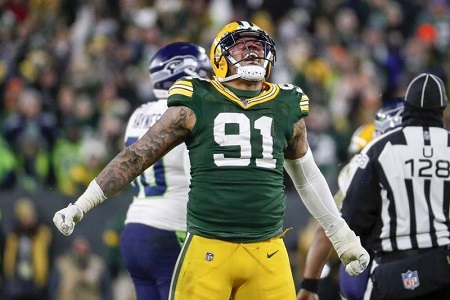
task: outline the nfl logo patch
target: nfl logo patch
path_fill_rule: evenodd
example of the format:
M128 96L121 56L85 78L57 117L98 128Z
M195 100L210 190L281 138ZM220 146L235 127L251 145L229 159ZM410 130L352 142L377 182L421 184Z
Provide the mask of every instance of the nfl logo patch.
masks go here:
M205 260L208 261L212 261L214 258L214 254L210 252L207 252L205 256Z
M406 289L414 290L416 288L420 285L418 274L418 272L416 271L412 271L408 270L406 273L402 273L402 279L405 290Z

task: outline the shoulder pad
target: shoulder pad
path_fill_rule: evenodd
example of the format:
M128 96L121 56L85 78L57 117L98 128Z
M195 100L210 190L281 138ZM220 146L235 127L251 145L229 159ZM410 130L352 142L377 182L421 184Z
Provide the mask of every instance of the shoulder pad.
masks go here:
M309 112L309 99L307 95L305 94L301 88L292 84L278 84L279 88L286 91L299 99L299 105L301 109L301 111L305 112Z
M169 90L169 96L178 94L179 95L183 95L188 97L192 97L194 88L195 85L201 81L206 82L210 82L210 80L209 79L193 76L187 76L179 79L173 84Z
M169 97L173 95L183 95L188 97L192 97L193 91L193 82L192 84L193 78L191 77L183 77L179 79L170 87L169 92Z

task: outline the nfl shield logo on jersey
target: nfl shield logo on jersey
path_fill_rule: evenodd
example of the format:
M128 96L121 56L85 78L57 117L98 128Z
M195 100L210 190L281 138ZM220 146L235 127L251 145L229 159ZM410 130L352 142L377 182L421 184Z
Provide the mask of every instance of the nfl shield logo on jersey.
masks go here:
M405 273L401 273L402 277L404 288L407 289L413 290L419 286L420 284L419 280L418 273L417 271L411 271L409 270Z

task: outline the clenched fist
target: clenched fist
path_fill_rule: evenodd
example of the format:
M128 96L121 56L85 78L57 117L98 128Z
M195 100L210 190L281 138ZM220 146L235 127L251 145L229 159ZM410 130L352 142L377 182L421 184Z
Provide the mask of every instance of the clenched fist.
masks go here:
M71 235L74 229L75 224L82 220L84 213L81 208L73 204L69 204L69 206L56 212L53 218L53 222L60 232L66 236Z
M328 236L334 247L340 259L345 266L345 269L348 274L353 276L361 273L365 270L369 263L370 257L368 253L362 246L359 239L352 230L348 227L347 223L343 222L341 227L332 234Z

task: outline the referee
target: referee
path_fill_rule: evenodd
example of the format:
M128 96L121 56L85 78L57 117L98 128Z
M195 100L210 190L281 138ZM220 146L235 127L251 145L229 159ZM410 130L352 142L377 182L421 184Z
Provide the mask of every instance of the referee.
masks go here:
M363 246L370 252L374 253L374 261L364 299L421 299L446 300L450 299L450 215L450 134L443 126L443 112L447 104L446 90L442 80L433 74L423 73L412 79L406 91L402 125L374 140L366 146L358 157L358 168L353 176L342 206L342 215L356 235L361 237Z

